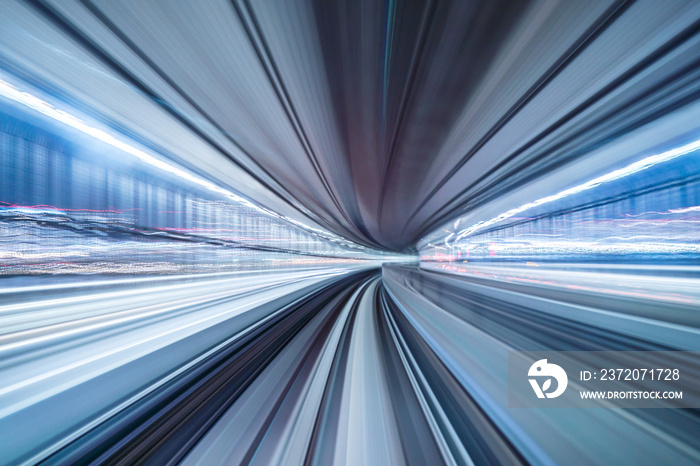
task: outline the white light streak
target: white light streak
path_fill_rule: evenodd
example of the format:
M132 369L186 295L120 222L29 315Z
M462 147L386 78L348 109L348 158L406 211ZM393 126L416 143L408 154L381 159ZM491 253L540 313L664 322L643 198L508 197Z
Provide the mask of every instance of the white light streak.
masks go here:
M673 209L669 210L669 212L676 214L681 213L696 212L700 212L700 206L690 206L692 207Z
M647 169L651 167L671 160L681 156L686 155L700 149L700 139L679 147L659 154L650 156L619 169L598 177L576 186L522 205L507 211L489 220L479 222L466 229L461 231L455 239L457 241L479 230L492 225L535 207L550 203L575 194L592 189L606 183L623 178Z
M272 216L293 224L301 228L315 233L323 237L340 239L344 244L358 247L355 244L333 233L315 228L257 205L249 200L179 167L147 153L123 141L100 129L92 126L72 115L29 93L20 90L0 78L0 96L23 105L44 115L79 131L134 157L151 166L181 178L227 198L233 201L254 209L266 215Z

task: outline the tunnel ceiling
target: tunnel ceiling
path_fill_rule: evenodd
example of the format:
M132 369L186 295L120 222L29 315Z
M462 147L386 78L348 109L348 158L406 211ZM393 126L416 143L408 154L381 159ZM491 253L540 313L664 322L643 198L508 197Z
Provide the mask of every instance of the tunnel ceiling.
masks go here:
M676 30L693 27L678 13L653 14L654 3L587 1L538 2L512 1L287 1L130 1L118 0L44 1L32 0L15 7L63 35L50 47L78 47L81 59L119 79L216 151L221 163L198 164L199 152L189 151L186 157L193 167L248 194L258 189L226 179L224 162L238 165L257 183L318 224L355 241L394 250L406 250L427 233L455 217L586 152L607 137L595 115L614 115L638 98L628 81L653 64L670 38L661 38L663 23L675 22ZM621 115L619 132L642 123ZM28 71L30 63L9 55L3 59ZM97 102L101 92L75 88Z

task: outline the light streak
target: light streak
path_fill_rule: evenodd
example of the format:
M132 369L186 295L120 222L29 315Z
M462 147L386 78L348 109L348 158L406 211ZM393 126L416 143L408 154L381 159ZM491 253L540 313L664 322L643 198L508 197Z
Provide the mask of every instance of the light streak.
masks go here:
M700 206L692 206L690 207L684 208L672 209L668 212L675 213L681 213L696 212L700 212Z
M492 225L535 207L550 203L597 187L603 184L623 178L642 171L659 164L667 162L681 156L686 155L700 149L700 140L696 140L682 146L657 154L650 156L626 166L573 187L559 192L555 194L538 199L507 211L489 220L479 222L466 229L462 230L454 240L457 241L479 230Z
M328 231L317 229L297 220L284 216L258 205L243 197L179 167L165 161L131 145L96 127L90 125L77 117L57 108L49 103L32 94L21 90L0 78L0 96L18 103L94 138L138 159L151 166L164 171L229 199L235 202L251 208L263 214L278 218L303 229L314 233L326 239L340 241L345 245L364 250L368 248L362 247Z

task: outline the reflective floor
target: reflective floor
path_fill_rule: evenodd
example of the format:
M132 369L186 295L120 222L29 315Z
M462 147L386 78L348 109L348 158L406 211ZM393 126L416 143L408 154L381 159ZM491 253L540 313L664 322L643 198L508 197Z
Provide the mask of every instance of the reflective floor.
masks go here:
M696 409L520 409L508 407L506 361L510 350L570 351L575 350L699 350L700 328L696 302L621 291L659 278L622 271L609 273L617 279L611 289L595 289L591 282L601 273L571 272L551 281L552 271L479 268L455 275L398 264L382 268L316 269L264 274L247 272L217 275L98 281L47 286L24 284L3 289L0 400L1 449L6 463L43 461L66 463L97 462L215 464L456 464L569 463L572 454L586 464L618 462L693 464L700 461L700 444L695 433L700 426ZM689 299L698 295L697 278L684 278L671 291L684 291ZM608 457L602 462L596 450L605 446ZM588 283L574 288L568 283Z

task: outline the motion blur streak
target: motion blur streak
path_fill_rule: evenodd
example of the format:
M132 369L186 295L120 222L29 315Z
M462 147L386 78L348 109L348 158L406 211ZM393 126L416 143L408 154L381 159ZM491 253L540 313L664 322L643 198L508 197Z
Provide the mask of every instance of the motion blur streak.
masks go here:
M700 464L700 418L697 409L622 409L606 402L597 409L510 408L509 401L530 401L534 393L509 393L508 355L513 351L636 351L651 355L655 351L700 351L700 2L693 0L581 0L551 1L475 0L2 0L0 10L0 464L299 465Z

